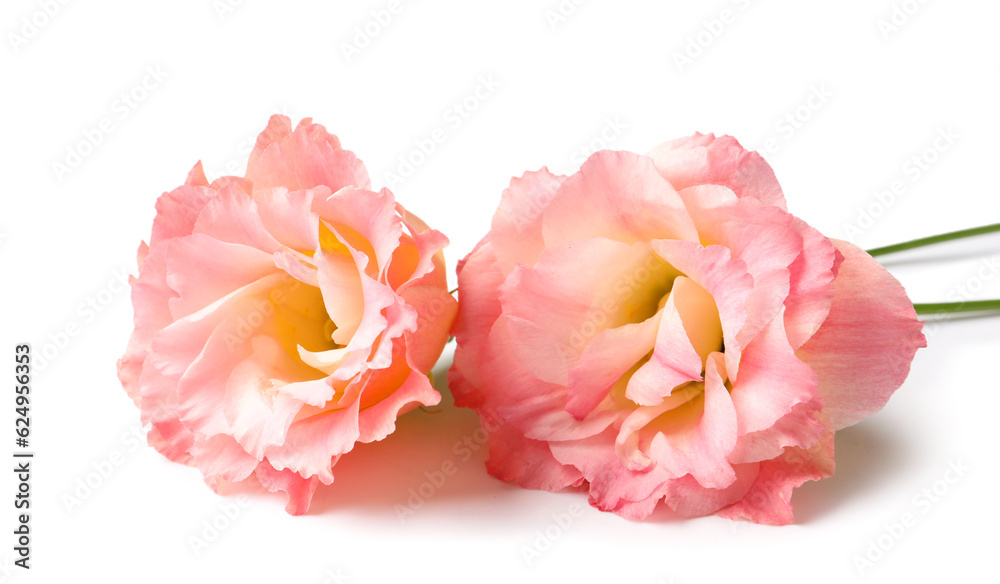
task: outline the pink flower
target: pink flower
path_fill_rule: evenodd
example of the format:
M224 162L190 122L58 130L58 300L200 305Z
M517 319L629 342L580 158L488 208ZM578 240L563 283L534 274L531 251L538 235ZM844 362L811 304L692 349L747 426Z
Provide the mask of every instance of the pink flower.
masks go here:
M460 308L454 331L459 345L448 380L459 405L475 408L489 436L489 472L526 488L551 490L586 485L593 506L633 519L647 517L661 500L681 516L714 514L779 525L792 522L791 492L804 482L828 477L834 472L834 432L879 411L906 377L916 350L926 344L913 307L900 284L866 253L850 243L828 239L786 211L784 197L772 171L758 154L746 151L732 138L698 135L660 145L647 156L605 150L593 155L573 177L556 176L544 169L513 180L504 193L488 236L459 264Z
M394 431L397 416L420 405L435 405L440 398L427 377L444 346L458 305L447 291L443 252L448 240L398 204L389 191L371 192L366 167L321 126L305 118L293 132L288 117L274 116L256 141L245 177L226 176L209 183L198 162L184 185L159 197L149 245L139 246L139 276L132 281L135 330L118 368L123 386L141 410L142 423L151 425L147 441L170 460L196 466L214 490L223 481L240 481L254 475L267 490L287 492L289 514L305 513L318 482L333 482L332 466L358 442L379 441Z

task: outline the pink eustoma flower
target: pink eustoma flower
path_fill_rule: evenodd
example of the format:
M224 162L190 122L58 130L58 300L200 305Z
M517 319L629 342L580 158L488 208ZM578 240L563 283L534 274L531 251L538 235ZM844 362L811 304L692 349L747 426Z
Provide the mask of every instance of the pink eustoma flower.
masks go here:
M829 239L789 213L773 171L758 154L744 150L734 138L697 135L660 145L647 155L607 151L596 153L572 177L557 176L543 169L515 179L504 193L489 233L459 265L460 307L454 331L459 345L448 380L457 404L475 409L489 435L489 472L526 488L554 491L577 485L589 489L591 505L630 518L646 518L661 500L681 516L717 515L771 524L792 522L791 492L806 481L820 480L834 473L834 431L856 423L882 408L906 377L916 350L925 345L922 327L901 285L869 255L850 243Z
M268 490L287 492L289 513L305 513L318 483L331 484L333 465L357 443L381 440L394 431L397 416L420 405L436 405L440 398L427 377L445 344L458 305L447 291L443 252L448 240L398 204L390 191L372 192L365 166L321 126L306 118L293 130L288 117L274 116L259 136L244 177L226 176L209 183L198 163L184 185L158 198L150 242L139 247L139 276L132 281L135 329L118 371L123 386L141 410L142 423L151 425L147 441L170 460L197 466L210 487L254 477Z

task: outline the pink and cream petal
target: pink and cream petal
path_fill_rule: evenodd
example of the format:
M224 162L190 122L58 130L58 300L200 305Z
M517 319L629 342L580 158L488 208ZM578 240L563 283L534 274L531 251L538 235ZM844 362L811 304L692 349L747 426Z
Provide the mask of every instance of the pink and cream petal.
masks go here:
M209 182L204 171L202 162L198 161L187 176L184 184L188 186L203 187L209 187Z
M633 323L612 329L607 329L598 334L587 346L580 358L579 363L569 372L569 391L566 410L580 421L593 411L609 394L616 383L652 350L657 341L657 330L661 326L662 311L640 323ZM629 379L635 380L636 371Z
M456 346L453 363L448 372L448 384L457 405L464 407L474 407L482 401L482 382L479 365L484 347L488 345L488 336L477 332L490 329L501 313L498 289L505 279L496 265L491 243L482 241L480 246L459 264L464 268L469 267L467 272L463 269L458 269L459 295L458 311L452 329L452 334L464 340Z
M352 450L360 435L359 424L359 401L355 400L343 408L326 411L298 420L291 424L282 443L267 447L264 453L267 459L275 469L293 472L298 476L314 476L325 484L331 484L334 479L332 471L332 459Z
M695 242L672 240L655 240L651 244L654 251L667 262L707 291L714 299L722 329L725 352L725 371L730 379L735 380L738 374L742 348L738 337L749 319L747 305L753 293L753 278L746 270L746 262L732 258L730 249L718 245L702 246Z
M794 218L793 223L800 231L803 241L803 248L798 258L789 266L790 276L790 287L789 294L785 301L785 326L789 341L792 347L797 350L818 331L828 315L835 295L834 280L844 256L838 252L830 240L798 218Z
M630 244L668 238L698 241L698 233L680 197L672 185L660 176L650 158L627 152L600 151L589 158L578 172L565 180L543 213L542 232L546 246L588 238L602 237Z
M669 481L665 487L664 502L676 513L685 517L699 517L713 514L723 508L738 502L748 493L758 476L760 464L756 463L734 464L735 480L729 485L720 489L707 488L701 485L690 475Z
M863 250L850 243L834 240L834 244L844 258L834 283L836 292L828 317L820 328L798 351L799 356L818 374L820 394L824 404L824 412L835 430L855 424L881 409L906 378L916 351L927 344L913 306L900 283Z
M779 457L759 463L759 472L752 486L745 496L737 502L718 511L717 515L731 519L747 519L757 523L775 525L788 525L794 520L791 502L793 490L808 481L822 480L833 475L835 469L833 432L831 431L809 449L787 448Z
M458 311L458 303L453 296L440 287L421 285L407 288L399 293L406 305L415 309L417 316L417 325L415 330L404 332L407 360L413 368L423 373L429 373L436 363L440 354L440 348L446 344L450 335L451 325Z
M315 198L313 208L322 220L338 233L338 239L355 249L365 252L368 257L367 268L369 276L379 280L388 267L394 251L398 247L403 230L402 222L396 211L396 203L391 193L384 189L377 193L353 187L346 187L325 198Z
M720 350L723 337L721 325L714 302L708 292L689 278L677 277L666 301L650 359L638 369L628 382L626 397L641 406L657 406L677 387L692 381L703 381L703 372L708 356L711 352Z
M207 204L200 214L193 229L192 234L202 234L222 242L247 246L272 254L282 246L268 231L261 219L257 204L253 198L232 188L228 188L223 190Z
M811 367L797 357L789 345L784 329L784 320L780 316L772 321L743 351L739 381L733 384L732 399L737 412L740 435L764 431L772 427L798 405L813 401L818 395L816 374Z
M224 411L233 436L247 452L259 459L263 458L266 447L283 444L289 428L304 404L291 396L277 390L271 373L256 361L247 359L234 368L227 382Z
M579 486L585 481L579 470L572 466L561 464L554 458L547 442L527 439L510 425L502 425L489 432L489 457L486 464L488 472L498 479L516 484L524 488L551 491L556 491L569 487Z
M309 190L289 191L283 187L257 193L254 197L260 218L268 232L283 245L302 253L313 253L320 247L319 236L319 217L313 210L313 202L315 198L325 198L330 196L331 192L328 187L319 187Z
M359 442L367 443L382 440L395 431L397 417L419 406L433 406L439 404L442 396L434 389L426 375L418 371L410 370L400 386L394 384L386 385L378 376L378 372L374 373L370 384L376 392L381 393L388 387L394 390L391 394L361 411L359 417Z
M736 139L730 136L717 136L697 133L692 136L667 142L656 147L647 154L654 160L658 171L678 190L699 185L708 184L725 186L733 191L740 197L753 197L765 204L785 208L784 196L772 169L758 153L745 150Z
M205 483L217 493L221 482L239 482L249 477L261 461L247 453L230 435L218 434L207 439L198 441L191 450L193 464L201 471L205 478Z
M162 195L156 201L156 215L153 222L152 231L149 243L150 250L154 249L164 242L176 238L184 237L191 234L198 217L209 201L217 195L216 191L206 187L185 185Z
M515 265L520 264L531 266L536 262L545 247L542 231L542 216L566 177L552 174L546 167L538 171L525 173L522 177L512 179L509 187L503 192L500 203L492 219L491 236L498 251L498 266L504 274L509 274Z
M279 471L273 468L268 461L264 460L255 468L255 475L263 487L271 492L284 491L288 499L285 510L292 515L303 515L308 511L312 497L318 485L318 478L314 476L307 478L287 469Z
M166 259L166 283L177 293L177 297L169 300L168 304L174 319L179 319L211 306L223 298L278 272L271 254L248 246L223 242L203 234L193 234L173 242Z
M720 489L726 488L736 480L735 472L728 461L728 457L737 441L737 413L723 379L723 360L721 354L715 352L708 360L704 390L701 395L678 407L674 408L645 428L641 432L655 432L649 442L648 453L658 467L663 467L673 478L690 474L698 483L707 488Z
M288 120L276 122L271 123L280 126L271 131L271 124L266 136L262 134L248 164L246 178L253 183L254 193L267 189L282 187L292 190L312 189L322 185L335 192L347 186L351 186L367 189L370 185L368 174L363 164L352 152L342 149L336 137L331 135L320 124L314 124L307 118L302 120L297 128L289 134L283 135Z

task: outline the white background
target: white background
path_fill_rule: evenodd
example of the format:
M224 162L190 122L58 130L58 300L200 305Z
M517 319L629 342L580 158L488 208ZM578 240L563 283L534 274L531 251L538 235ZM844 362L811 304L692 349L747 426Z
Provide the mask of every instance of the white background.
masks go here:
M115 363L129 336L132 309L116 275L134 271L135 248L149 234L156 196L179 185L197 159L211 176L242 170L252 141L274 111L321 122L366 162L378 188L436 127L447 139L392 190L404 204L450 236L449 270L488 229L490 216L511 176L543 166L569 173L595 147L645 151L662 141L700 131L732 134L772 162L793 212L829 235L870 247L1000 220L996 174L1000 92L996 2L913 0L646 2L634 0L563 2L564 20L555 22L560 0L491 2L399 0L402 10L369 41L357 35L389 1L350 2L176 0L171 2L65 1L47 18L39 0L6 0L2 7L0 183L0 260L3 270L0 369L13 378L13 344L27 341L55 356L34 378L33 569L12 568L14 474L0 473L1 582L462 582L595 582L872 581L996 581L997 410L998 317L962 320L931 328L930 347L918 353L911 376L881 413L837 435L837 475L795 491L796 524L776 529L711 517L680 522L660 513L641 524L590 509L583 494L523 491L487 476L482 449L465 462L461 443L478 429L473 413L448 406L408 415L387 441L359 447L336 466L337 483L319 490L309 515L286 516L283 497L245 488L220 498L205 487L197 470L170 463L132 438L139 415L116 380ZM903 256L886 263L917 301L1000 297L998 237ZM396 511L447 460L459 469L403 522ZM452 110L489 77L500 85L465 119ZM225 528L197 554L191 543L213 521ZM12 429L13 392L5 388L3 425ZM943 483L953 462L969 468L954 484ZM909 511L917 523L895 534L891 524ZM105 120L99 145L78 145ZM437 368L439 383L451 359L449 347ZM348 60L344 43L366 44ZM855 562L869 556L878 560L862 572ZM897 195L876 197L898 180ZM934 141L950 128L957 138Z

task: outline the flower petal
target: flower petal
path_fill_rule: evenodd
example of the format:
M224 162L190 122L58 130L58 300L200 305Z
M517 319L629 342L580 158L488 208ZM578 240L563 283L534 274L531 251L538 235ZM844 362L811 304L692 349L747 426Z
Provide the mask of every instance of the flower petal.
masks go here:
M785 208L784 196L772 169L758 153L745 150L736 139L730 136L715 137L712 133L707 135L697 133L692 136L667 142L656 147L647 154L654 160L660 173L678 190L697 185L712 184L724 186L732 190L740 197L753 197L765 204Z
M703 381L702 373L706 365L706 360L711 352L721 350L723 335L717 309L709 293L689 278L677 277L667 299L659 325L654 348L650 359L638 369L628 382L626 397L641 406L657 406L677 387L691 381ZM697 343L697 347L692 343L692 336Z
M314 476L309 478L304 478L300 475L287 469L279 471L273 468L268 461L264 460L255 468L255 475L265 489L271 492L284 491L289 499L285 510L292 515L302 515L308 511L312 497L318 484L318 478Z
M649 456L675 478L689 474L705 488L724 489L736 481L736 474L727 459L737 441L737 412L723 379L723 361L721 353L714 353L708 360L705 377L704 391L700 397L670 411L645 428L643 432L656 431L650 441Z
M509 187L503 192L500 203L492 219L491 238L498 253L498 265L503 273L508 274L516 264L533 265L545 247L542 232L542 218L545 210L567 177L550 173L546 167L536 172L526 172L522 177L512 179Z
M833 239L834 244L844 258L834 282L836 292L828 317L816 333L799 349L799 355L819 375L819 391L824 403L824 412L835 430L855 424L881 409L906 378L917 349L927 345L912 304L900 283L869 255L855 245Z
M654 240L651 245L654 251L687 277L691 279L711 294L715 302L722 327L725 351L725 370L729 378L733 380L737 378L742 348L739 335L749 318L747 304L753 292L753 278L746 270L746 264L741 260L733 259L729 249L718 245L702 246L695 242L671 240Z
M790 413L796 405L810 402L817 397L817 377L815 372L794 353L787 340L784 330L784 319L779 316L771 321L765 329L743 350L739 380L733 383L732 399L737 412L740 435L766 430Z
M757 523L776 525L787 525L793 521L791 499L793 490L808 481L822 480L832 475L835 469L833 431L828 431L824 437L809 449L787 448L780 457L759 463L759 471L753 485L744 497L737 502L718 511L717 515L732 519L748 519Z
M515 428L504 423L489 429L489 456L486 466L489 473L499 479L517 484L523 488L556 491L571 486L580 486L584 480L579 470L572 466L561 464L554 458L547 442L528 439ZM481 414L482 425L486 427L490 424Z
M271 188L283 187L293 191L311 189L323 185L335 192L346 186L353 186L366 189L370 186L368 174L364 166L352 152L342 149L337 138L329 134L322 125L312 123L310 118L303 119L293 132L287 133L291 122L285 116L273 116L267 128L258 138L257 144L249 159L246 178L253 183L254 193Z
M585 348L577 365L569 372L569 394L566 410L577 419L583 419L595 409L609 394L614 386L621 378L650 352L655 345L663 311L640 323L633 323L600 332ZM636 378L634 372L630 379Z
M602 237L630 244L668 238L698 241L697 231L680 197L671 185L659 175L651 159L628 152L600 151L589 158L578 172L565 180L544 212L542 231L546 246L587 238Z

